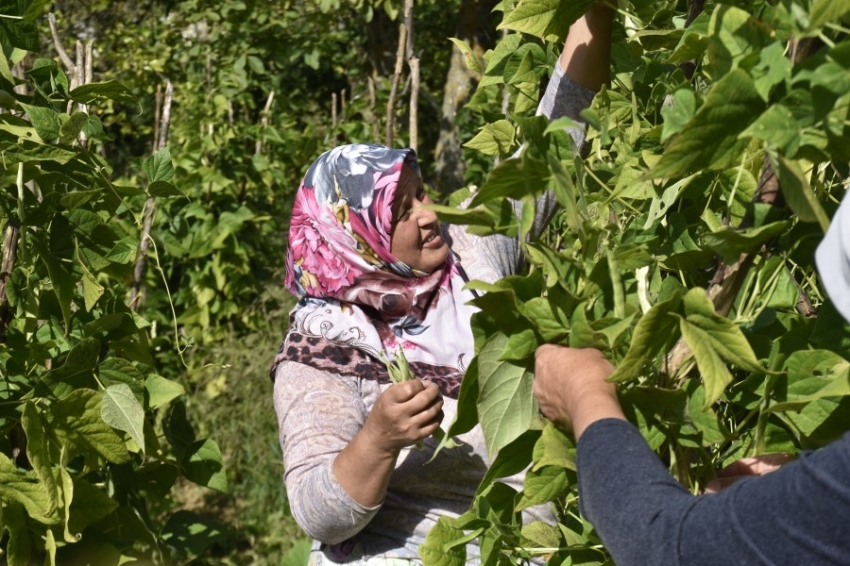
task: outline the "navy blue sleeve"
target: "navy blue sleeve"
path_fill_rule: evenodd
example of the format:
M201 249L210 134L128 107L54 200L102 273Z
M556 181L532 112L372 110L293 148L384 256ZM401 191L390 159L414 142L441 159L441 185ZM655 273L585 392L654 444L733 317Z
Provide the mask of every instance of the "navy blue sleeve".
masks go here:
M585 517L594 525L617 566L660 564L691 566L729 564L850 564L850 434L823 449L809 453L769 474L742 480L717 494L694 496L674 480L634 426L622 420L606 419L592 424L579 439L577 457L581 508Z

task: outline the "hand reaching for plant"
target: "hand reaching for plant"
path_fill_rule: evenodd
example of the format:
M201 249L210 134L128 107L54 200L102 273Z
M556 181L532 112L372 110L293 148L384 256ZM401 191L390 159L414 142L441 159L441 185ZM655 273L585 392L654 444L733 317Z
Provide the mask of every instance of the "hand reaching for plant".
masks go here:
M572 429L577 440L588 426L597 420L612 418L625 419L618 401L615 385L606 380L613 373L614 367L599 350L591 348L579 349L550 345L543 345L538 348L535 355L535 376L533 391L538 400L542 414L564 429Z
M747 477L758 476L772 472L778 469L783 465L793 460L794 456L784 453L777 453L741 459L734 462L717 473L717 477L706 484L705 493L710 494L716 493L738 481Z
M394 384L382 393L375 403L365 423L363 432L378 449L388 453L396 453L403 448L415 444L438 430L443 417L442 407L443 401L438 388L435 384L415 379Z

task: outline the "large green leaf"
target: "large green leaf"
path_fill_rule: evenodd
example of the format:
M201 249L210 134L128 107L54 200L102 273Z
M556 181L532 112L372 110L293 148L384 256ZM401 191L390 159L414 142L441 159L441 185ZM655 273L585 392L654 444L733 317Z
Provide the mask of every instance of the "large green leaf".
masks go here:
M105 486L101 488L95 486L82 478L73 478L74 499L70 506L70 519L68 527L72 533L80 533L89 525L113 512L118 506L117 502L108 496L105 490Z
M691 349L706 390L705 399L705 407L709 406L721 396L725 388L732 380L732 376L714 346L707 332L685 319L680 318L680 327L683 337Z
M540 437L535 444L533 457L534 461L533 470L537 470L545 466L552 466L564 468L576 471L576 466L575 461L576 451L574 442L557 428L553 423L548 423L544 429Z
M149 405L152 409L164 406L185 393L185 389L178 383L155 374L151 374L145 381L144 386L148 393L149 399Z
M829 219L797 162L786 159L779 154L775 159L777 176L779 177L782 193L789 206L802 221L809 222L818 222L822 230L826 233L830 223Z
M23 506L30 518L44 524L56 524L59 520L59 516L52 507L48 492L44 485L40 482L35 471L26 472L19 470L9 458L0 452L0 499L4 502L17 502Z
M651 169L650 174L653 178L663 178L678 177L702 169L722 170L737 164L747 140L739 140L738 136L764 110L764 102L761 98L750 75L742 70L736 69L714 84L706 95L705 101L692 120L681 129L671 140L658 163Z
M645 314L640 318L633 332L631 344L626 356L609 378L610 382L623 383L637 379L645 374L647 364L652 362L654 358L675 335L677 328L677 321L671 314L677 310L681 302L681 298L676 294L670 298L655 305Z
M484 184L474 196L470 206L474 207L494 199L509 198L519 199L527 195L540 194L544 189L549 177L548 168L541 162L531 159L527 154L517 159L508 159L499 164L490 174Z
M492 155L496 156L509 154L515 148L515 134L514 127L508 120L501 120L490 124L486 124L474 138L464 144L464 147L477 150L487 155Z
M98 105L103 105L109 100L121 103L136 106L141 113L142 107L136 95L121 83L115 80L110 80L103 82L98 82L85 84L73 89L70 93L70 97L75 101L83 104Z
M537 411L531 388L533 375L524 368L499 360L509 339L503 334L499 333L494 335L486 342L478 356L480 394L477 405L479 417L489 454L493 457L505 446L528 429Z
M40 414L32 402L27 402L24 407L21 423L27 438L26 450L29 461L43 486L48 498L49 507L47 513L52 514L57 508L59 499L58 486L53 471L47 437L44 428L44 423Z
M103 421L114 428L127 432L144 453L145 448L144 433L144 423L145 417L144 410L128 385L123 383L108 386L103 393L101 413Z
M203 439L194 442L187 450L182 461L183 472L186 478L198 484L224 493L228 493L228 483L221 452L216 442L211 439Z
M811 34L815 34L826 24L833 23L837 21L850 11L850 0L813 0L809 17L809 24L805 32Z
M566 36L569 26L579 18L593 4L593 0L577 0L573 2L561 2L557 0L521 0L515 8L508 13L500 25L498 29L509 29L543 38L553 35L560 39Z
M49 420L50 430L60 444L67 444L72 454L82 453L91 467L95 465L94 458L102 457L111 462L118 463L128 462L129 458L124 442L101 417L101 395L92 389L78 389L53 404Z
M547 466L534 470L526 471L523 492L516 506L516 510L522 510L535 505L540 505L552 501L560 495L569 486L566 469L558 466Z
M464 535L463 531L455 525L455 520L449 517L441 517L427 535L425 540L419 547L419 554L425 566L464 566L466 562L466 549L464 545L452 545L451 543Z
M164 147L143 161L142 165L150 183L161 181L169 181L173 178L174 172L170 151L168 147Z

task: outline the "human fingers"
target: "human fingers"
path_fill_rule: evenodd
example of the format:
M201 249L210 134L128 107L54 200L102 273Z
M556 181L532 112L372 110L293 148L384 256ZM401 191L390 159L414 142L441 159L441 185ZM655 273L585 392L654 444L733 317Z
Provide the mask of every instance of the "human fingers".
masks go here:
M783 465L793 460L795 456L785 453L776 453L759 456L740 459L727 466L718 472L717 476L721 478L752 475L762 475L774 471Z
M740 459L725 467L717 473L717 477L706 484L705 493L716 493L747 477L763 475L774 471L796 458L792 455L785 453L772 454Z

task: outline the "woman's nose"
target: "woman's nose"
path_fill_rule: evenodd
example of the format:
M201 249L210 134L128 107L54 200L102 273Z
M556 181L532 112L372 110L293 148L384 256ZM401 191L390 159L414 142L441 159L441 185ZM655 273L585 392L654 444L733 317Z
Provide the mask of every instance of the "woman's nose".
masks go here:
M437 221L437 217L436 213L432 210L426 208L422 208L421 204L416 207L417 217L417 224L420 226L426 226L431 224Z

